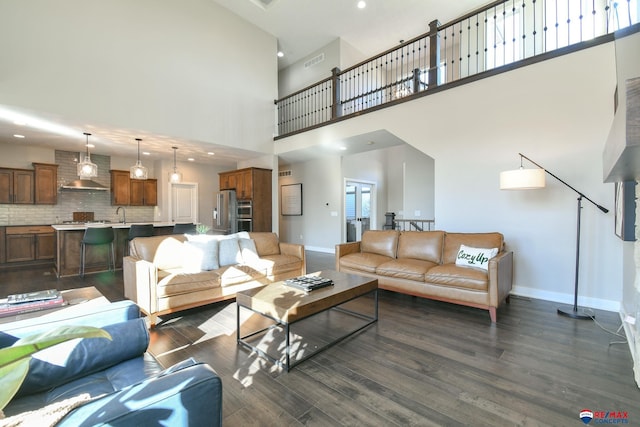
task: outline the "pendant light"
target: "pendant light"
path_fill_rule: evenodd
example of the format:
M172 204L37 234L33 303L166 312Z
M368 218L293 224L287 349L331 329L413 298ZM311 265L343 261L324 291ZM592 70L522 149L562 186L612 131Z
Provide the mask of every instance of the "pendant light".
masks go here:
M92 134L84 132L84 134L86 137L86 154L83 160L77 163L77 172L78 176L82 179L86 179L93 178L98 176L98 168L96 164L91 162L89 150L89 146L88 137Z
M140 158L140 144L141 140L140 138L136 138L137 143L138 147L138 155L136 164L130 168L130 178L133 179L146 180L148 177L148 169L142 165Z
M169 174L169 182L173 183L177 183L181 182L182 178L182 174L181 173L177 171L176 158L177 147L173 146L172 148L174 151L174 159L173 170L174 171Z

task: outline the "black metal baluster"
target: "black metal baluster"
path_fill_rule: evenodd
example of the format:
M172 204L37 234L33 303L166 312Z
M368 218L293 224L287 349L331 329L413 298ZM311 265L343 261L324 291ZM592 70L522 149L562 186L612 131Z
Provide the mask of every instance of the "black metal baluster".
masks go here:
M519 59L522 59L526 57L526 22L525 15L526 17L525 9L526 5L524 0L523 0L522 5L522 30L521 28L522 37L521 35L522 41L522 51Z
M570 6L571 1L567 1L567 45L568 47L571 43L570 37L571 37L570 25L571 21Z
M536 0L532 0L533 18L533 33L532 31L533 39L533 55L535 56L537 52L536 49L537 30L536 19Z

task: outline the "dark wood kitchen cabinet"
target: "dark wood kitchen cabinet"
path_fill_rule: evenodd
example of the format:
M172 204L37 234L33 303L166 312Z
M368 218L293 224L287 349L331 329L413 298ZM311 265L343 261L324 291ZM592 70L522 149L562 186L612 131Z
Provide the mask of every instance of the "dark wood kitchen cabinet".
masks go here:
M0 168L0 203L5 204L34 204L34 170Z
M111 170L111 185L112 205L149 206L157 206L157 179L148 179L144 180L130 179L130 171Z
M135 206L157 206L157 179L136 180L132 179L130 182L130 205Z
M35 204L57 204L57 177L58 165L54 164L34 163L33 162L35 179L34 182L34 198Z
M33 261L53 260L55 255L55 233L52 227L43 225L41 226L8 226L5 230L5 243L6 263Z
M111 170L111 195L112 205L129 205L130 197L130 175L129 171Z
M219 173L219 182L220 190L235 190L237 199L240 200L250 200L252 203L252 231L272 231L272 170L260 168L245 168L237 170Z

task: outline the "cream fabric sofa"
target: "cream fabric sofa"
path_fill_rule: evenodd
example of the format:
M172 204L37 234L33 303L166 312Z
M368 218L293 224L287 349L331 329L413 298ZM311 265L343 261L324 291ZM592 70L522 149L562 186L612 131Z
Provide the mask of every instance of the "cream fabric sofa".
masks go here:
M513 264L513 253L505 250L502 233L452 233L441 231L416 231L379 230L364 232L361 241L336 245L336 270L378 278L379 288L488 310L492 322L496 322L496 311L499 304L508 299L512 286ZM471 248L497 249L495 256L485 255L484 268L477 268L478 263L461 250L463 244ZM459 265L464 262L458 258L469 258L468 266ZM489 251L483 250L479 252L488 255Z
M142 311L150 317L151 326L155 326L158 316L223 300L235 298L236 292L306 274L304 245L279 242L278 236L274 233L265 232L245 233L224 236L196 235L172 235L134 238L130 243L130 256L125 257L123 263L125 297L136 302Z

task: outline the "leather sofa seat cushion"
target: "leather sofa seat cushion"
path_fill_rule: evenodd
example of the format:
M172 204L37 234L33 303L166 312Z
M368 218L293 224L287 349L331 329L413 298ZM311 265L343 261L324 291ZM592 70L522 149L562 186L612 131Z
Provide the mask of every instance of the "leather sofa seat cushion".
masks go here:
M432 284L448 286L473 290L484 291L488 291L488 275L486 271L478 268L457 266L454 264L445 264L431 268L425 276L425 281Z
M248 265L229 265L231 266L222 267L216 271L220 274L220 284L222 287L234 285L252 281L252 280L264 278L264 273L263 273Z
M392 257L376 254L374 253L363 252L359 253L353 253L340 258L340 266L346 268L353 270L357 270L373 274L375 274L377 266L394 259Z
M386 262L378 266L375 271L377 275L424 282L425 278L425 274L428 270L437 265L436 263L429 261L408 258L406 259L397 259Z
M130 254L133 256L155 264L158 269L165 270L178 268L182 267L183 261L182 252L183 254L183 242L187 239L182 235L174 235L170 237L164 236L157 236L138 238L131 241L130 248Z
M397 258L401 259L408 258L430 261L439 265L441 261L445 233L442 231L402 231L399 237L398 243Z
M257 251L261 258L270 255L279 255L280 251L279 240L277 234L270 232L251 232L249 234L250 238L254 240Z
M300 270L301 266L301 260L296 257L288 255L279 254L277 255L270 255L261 257L260 259L250 263L249 266L254 268L263 274L268 276L272 276L291 271Z
M455 263L457 255L462 244L470 247L479 248L498 248L498 252L502 252L504 244L503 235L497 232L485 233L449 233L445 233L443 258L442 263L445 264L451 264Z
M186 273L180 268L167 270L158 270L158 277L157 292L159 297L166 297L186 293L194 292L205 289L217 288L221 287L220 269L209 271L203 271L196 273Z
M74 397L82 393L87 393L94 398L117 391L142 381L152 375L158 374L163 368L148 352L143 355L127 360L104 370L87 375L40 393L33 394L13 399L4 411L7 416L14 415L44 407L50 404Z
M393 230L376 230L374 231L367 231L362 235L361 246L361 252L365 253L376 254L391 258L396 258L397 249L398 243L399 231Z

